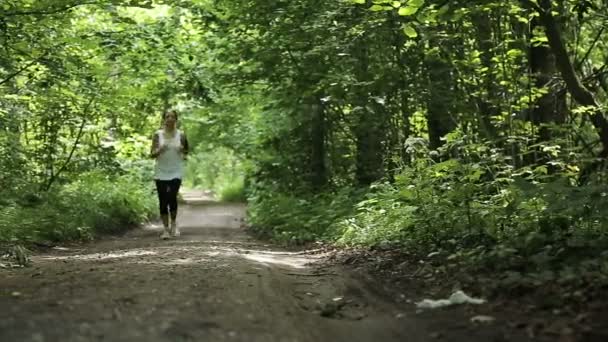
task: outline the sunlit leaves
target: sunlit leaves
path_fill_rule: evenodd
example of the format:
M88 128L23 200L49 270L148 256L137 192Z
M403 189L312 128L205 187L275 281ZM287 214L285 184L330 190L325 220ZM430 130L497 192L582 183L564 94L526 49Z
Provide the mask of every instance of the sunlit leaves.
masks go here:
M91 151L96 150L97 139L106 135L111 124L113 139L121 139L122 135L149 140L149 130L158 126L159 114L164 102L172 105L188 98L189 85L198 83L197 59L187 57L197 53L196 43L200 43L200 27L194 27L191 13L180 11L177 17L173 7L162 6L152 9L150 1L113 2L112 6L100 6L59 0L45 2L46 8L33 1L12 1L10 11L2 23L4 31L0 32L0 42L5 48L0 53L0 79L6 82L0 86L0 107L7 108L24 118L18 131L22 130L20 143L27 143L24 149L28 156L28 167L35 175L31 182L47 182L55 170L65 167L68 173L76 166L86 168L100 156L90 156ZM167 72L175 69L173 81L169 84ZM77 147L72 157L68 154L73 145ZM79 127L83 124L82 136L78 137Z
M408 36L410 38L415 38L419 35L418 34L416 30L413 26L412 24L407 24L403 26L403 31L407 37Z
M420 8L416 7L406 6L408 7L403 7L398 10L399 15L404 16L409 16L415 14L418 10Z
M374 5L370 7L371 12L372 11L377 11L392 10L392 7L390 6Z

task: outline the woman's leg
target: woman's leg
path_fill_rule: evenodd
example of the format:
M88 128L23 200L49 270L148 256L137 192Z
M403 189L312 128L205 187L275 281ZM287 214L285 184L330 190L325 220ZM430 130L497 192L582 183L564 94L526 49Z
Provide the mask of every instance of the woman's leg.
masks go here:
M159 202L159 210L164 230L160 238L167 238L169 231L169 200L170 196L169 195L170 185L168 181L156 180L156 186Z
M177 197L181 184L181 179L172 179L171 182L171 188L169 194L170 194L169 201L169 208L171 219L171 234L174 236L178 236L180 235L178 227L176 222L178 210L178 206Z

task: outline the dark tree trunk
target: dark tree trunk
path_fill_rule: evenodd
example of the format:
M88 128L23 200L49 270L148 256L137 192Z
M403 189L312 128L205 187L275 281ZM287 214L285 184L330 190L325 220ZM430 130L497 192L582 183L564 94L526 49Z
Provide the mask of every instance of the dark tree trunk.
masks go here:
M551 138L551 131L547 124L554 123L561 123L565 122L565 98L554 92L550 90L538 99L531 111L531 120L539 129L539 141L549 141ZM548 86L551 80L558 71L557 70L555 58L549 46L543 45L532 46L530 50L530 70L535 80L535 87L540 89ZM531 31L540 25L539 18L533 18L531 25Z
M383 166L383 160L380 124L378 120L373 117L373 112L367 110L363 119L356 132L357 138L356 177L358 184L363 185L368 185L375 181L381 179L384 173Z
M441 138L454 129L455 125L451 113L451 107L452 95L450 89L452 78L450 71L450 65L436 55L427 55L425 59L425 65L428 73L429 81L429 97L427 100L427 120L430 148L435 149L443 145Z
M400 30L395 29L396 34L394 42L394 46L396 53L396 65L398 66L399 74L398 85L400 89L397 90L399 105L399 111L400 115L399 120L401 121L399 145L398 147L401 153L400 157L404 162L409 163L410 159L404 146L406 140L410 137L411 133L410 119L412 110L410 103L411 103L411 95L408 90L411 77L408 73L408 60L411 56L407 54L404 48L405 38L403 34Z
M324 106L316 98L314 103L312 103L310 107L312 117L311 126L311 141L312 145L311 154L311 183L314 189L319 189L326 185L327 181L327 170L325 160L326 147L325 142L326 131Z
M355 89L356 98L355 102L357 117L357 122L354 131L356 138L356 179L358 184L366 186L377 180L381 179L384 173L383 162L382 135L382 113L376 113L369 104L369 95L367 85L358 85ZM367 82L370 78L368 67L369 63L368 58L368 52L365 44L361 43L358 47L357 54L359 61L359 66L357 72L357 78L360 83Z
M600 154L601 159L608 157L608 123L594 96L582 83L575 71L565 46L557 23L552 13L552 7L551 0L539 0L540 7L539 12L541 21L543 25L552 51L556 59L556 66L565 82L568 90L575 101L584 106L589 106L595 109L591 116L592 123L597 129L603 149Z
M499 115L499 109L492 101L498 98L498 93L491 72L494 68L492 63L492 59L494 55L493 49L494 45L492 34L491 12L484 12L475 14L474 21L476 26L477 36L477 45L481 52L480 58L482 65L486 68L488 73L483 80L483 85L485 92L485 96L479 97L477 104L479 107L479 126L480 130L486 138L494 138L496 135L496 130L491 121L493 116Z

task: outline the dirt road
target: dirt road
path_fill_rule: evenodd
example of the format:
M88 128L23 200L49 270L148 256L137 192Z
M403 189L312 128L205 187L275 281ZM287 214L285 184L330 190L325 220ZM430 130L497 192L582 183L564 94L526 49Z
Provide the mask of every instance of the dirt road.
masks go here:
M132 231L124 236L85 245L54 249L33 257L33 267L11 270L0 270L0 341L147 341L301 341L471 341L473 330L479 341L505 341L505 337L494 328L470 329L467 320L462 320L454 333L436 332L440 320L406 311L386 298L375 294L366 283L338 267L319 266L322 257L313 253L287 251L253 240L239 227L245 210L243 206L210 204L195 193L187 193L180 214L182 237L168 241L159 241L160 226L152 226Z

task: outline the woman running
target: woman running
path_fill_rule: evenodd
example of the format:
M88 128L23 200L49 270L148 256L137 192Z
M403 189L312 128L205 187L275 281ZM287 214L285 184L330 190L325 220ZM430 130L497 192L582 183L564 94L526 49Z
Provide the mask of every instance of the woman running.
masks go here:
M171 237L176 237L180 235L179 229L176 222L178 209L177 196L182 181L184 168L184 162L188 153L188 142L184 133L177 129L177 125L178 115L176 111L166 111L163 116L164 127L160 130L156 131L152 139L151 158L156 159L154 179L155 179L157 192L159 200L160 213L163 225L163 232L160 239L168 239Z

